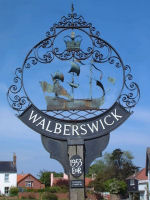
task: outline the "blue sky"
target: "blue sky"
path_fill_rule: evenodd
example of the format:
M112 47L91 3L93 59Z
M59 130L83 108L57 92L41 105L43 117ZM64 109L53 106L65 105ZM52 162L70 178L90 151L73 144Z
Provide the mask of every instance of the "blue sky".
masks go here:
M22 172L26 173L30 172L36 176L41 169L63 171L63 169L57 161L50 159L48 154L43 147L40 139L40 135L34 132L17 119L14 114L12 109L8 106L6 95L8 88L13 82L14 73L16 68L22 66L25 57L29 50L38 42L45 38L45 34L49 28L63 16L69 14L72 1L66 0L65 1L59 0L52 1L48 0L0 0L0 76L0 160L11 160L13 152L16 152L17 158L18 173ZM76 12L84 16L85 20L92 23L101 34L101 37L112 45L119 53L124 63L131 66L135 82L137 82L141 91L141 97L140 101L136 107L132 116L120 127L111 133L110 141L104 152L110 152L116 148L120 148L123 150L128 150L134 155L134 163L138 166L145 167L145 153L146 149L150 144L150 94L149 90L150 84L150 11L149 13L150 4L150 0L125 0L93 0L76 0L74 3Z

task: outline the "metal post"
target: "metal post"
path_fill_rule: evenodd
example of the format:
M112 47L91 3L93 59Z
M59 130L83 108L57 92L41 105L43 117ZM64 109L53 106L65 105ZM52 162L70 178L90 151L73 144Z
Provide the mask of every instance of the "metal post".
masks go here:
M69 199L72 200L85 200L85 184L84 186L85 180L85 170L83 170L83 172L81 176L80 177L76 177L72 176L72 175L69 171ZM71 145L73 146L68 146L68 149L69 161L71 157L75 155L78 155L82 158L83 162L84 165L84 145ZM83 188L82 186L80 187L72 187L72 185L73 181L77 181L78 183L78 181L83 183Z

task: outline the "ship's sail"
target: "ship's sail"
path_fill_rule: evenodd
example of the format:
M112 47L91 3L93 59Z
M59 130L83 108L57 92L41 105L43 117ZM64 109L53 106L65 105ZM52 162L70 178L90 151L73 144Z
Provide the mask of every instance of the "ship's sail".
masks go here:
M79 76L80 72L80 66L74 62L71 62L71 70L70 68L69 73L73 72L71 73L76 73L77 76Z
M63 88L64 87L60 85L58 81L54 84L53 88L53 92L54 92L56 96L64 96L69 98L70 100L71 97L67 91Z
M71 67L69 71L69 73L72 73L72 81L68 83L71 88L72 86L72 98L74 98L74 89L79 87L79 84L76 84L74 81L74 77L75 75L79 76L80 74L80 66L74 61L71 62Z
M76 84L72 82L69 82L69 85L73 88L78 88L79 86L79 84Z
M97 79L96 84L96 85L100 87L101 88L103 92L103 97L105 94L105 90L103 84L99 81Z
M52 76L52 79L55 80L61 80L63 83L64 79L64 75L62 73L56 72L54 76Z
M53 85L49 84L45 81L40 81L40 84L43 91L44 92L52 93L53 91Z
M60 82L58 82L53 85L50 84L45 81L42 82L41 80L40 84L43 91L43 92L54 93L55 93L56 96L63 96L68 98L71 99L71 97L69 93L58 83Z

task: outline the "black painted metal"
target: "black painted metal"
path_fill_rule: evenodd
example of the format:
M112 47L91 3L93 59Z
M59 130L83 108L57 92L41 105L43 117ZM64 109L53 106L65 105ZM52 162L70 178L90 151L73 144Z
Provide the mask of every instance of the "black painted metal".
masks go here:
M129 111L136 105L139 100L140 96L140 91L138 86L133 80L131 73L131 69L129 65L124 65L119 55L115 49L109 44L100 37L100 33L93 27L91 23L86 22L82 16L78 16L75 12L67 16L62 17L60 21L52 26L46 34L46 38L33 47L26 57L22 68L17 68L15 74L14 83L9 89L7 95L9 104L13 109L17 111L19 116L29 105L33 104L29 98L24 87L23 80L23 74L24 70L29 70L33 66L39 63L47 64L52 62L55 56L56 57L61 60L69 60L73 58L81 61L89 58L90 56L94 62L99 63L103 63L107 62L116 66L116 68L122 68L123 72L123 85L117 100L123 107ZM86 34L90 39L92 45L88 47L86 52L79 48L75 48L71 49L66 48L63 52L60 52L59 48L55 46L55 41L58 36L63 32L67 30L74 30L78 30ZM83 120L81 119L86 119L87 114L91 113L90 114L94 116L99 115L98 111L90 111L88 110L83 112L70 110L70 115L68 115L68 119L61 110L59 113L63 119L74 120L71 118L72 114L76 115L76 119ZM49 112L56 118L59 112L54 111L55 112ZM108 50L105 54L101 51L104 47ZM44 54L40 55L39 52L42 48ZM106 112L106 110L101 110L101 113Z
M84 144L85 148L85 152L84 153L85 157L84 162L84 166L85 174L87 173L91 163L97 158L102 156L102 152L106 147L108 144L110 135L108 134L107 134L104 136L96 139L90 140L84 140L86 141L80 140L73 140L66 142L68 141L61 141L50 138L43 136L41 136L42 143L45 149L50 153L50 157L59 161L62 165L66 174L69 174L70 168L68 154L68 145L79 145Z
M67 141L61 141L45 137L46 136L41 136L42 143L45 149L50 153L50 157L53 159L55 159L61 163L64 169L64 171L67 175L69 172L69 165L68 152Z
M102 156L103 149L104 150L107 146L109 141L110 135L108 132L105 136L95 139L85 141L85 173L88 173L88 170L92 162L97 158Z
M112 108L111 108L101 115L91 119L83 120L77 120L71 121L67 120L60 120L42 113L37 108L32 105L27 108L24 113L22 113L19 117L19 119L25 123L28 126L37 132L45 136L56 139L62 140L66 140L70 139L74 140L76 139L85 140L97 138L105 135L115 129L119 126L129 117L131 113L130 113L123 108L120 104L116 103L117 104L114 104Z

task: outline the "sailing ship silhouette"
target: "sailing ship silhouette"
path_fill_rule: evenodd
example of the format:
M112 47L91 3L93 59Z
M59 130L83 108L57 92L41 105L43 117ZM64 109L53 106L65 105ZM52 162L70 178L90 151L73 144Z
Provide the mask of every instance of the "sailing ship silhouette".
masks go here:
M80 67L77 61L73 60L71 63L71 67L68 73L70 73L72 77L72 80L68 83L72 90L72 95L70 95L67 91L61 84L61 82L64 82L64 77L63 73L57 72L53 75L55 76L51 75L53 83L53 84L48 83L45 81L41 81L40 84L44 93L46 92L54 95L49 96L45 95L45 99L47 104L47 111L62 110L66 111L69 110L99 110L102 105L104 104L105 90L103 85L100 80L95 80L96 86L100 89L102 90L102 96L98 98L93 98L92 95L92 81L94 80L92 77L92 73L90 73L90 78L89 82L90 90L90 98L82 99L75 99L74 96L74 90L80 87L78 83L75 83L75 77L80 75ZM90 71L92 70L93 66L93 64L91 64Z

